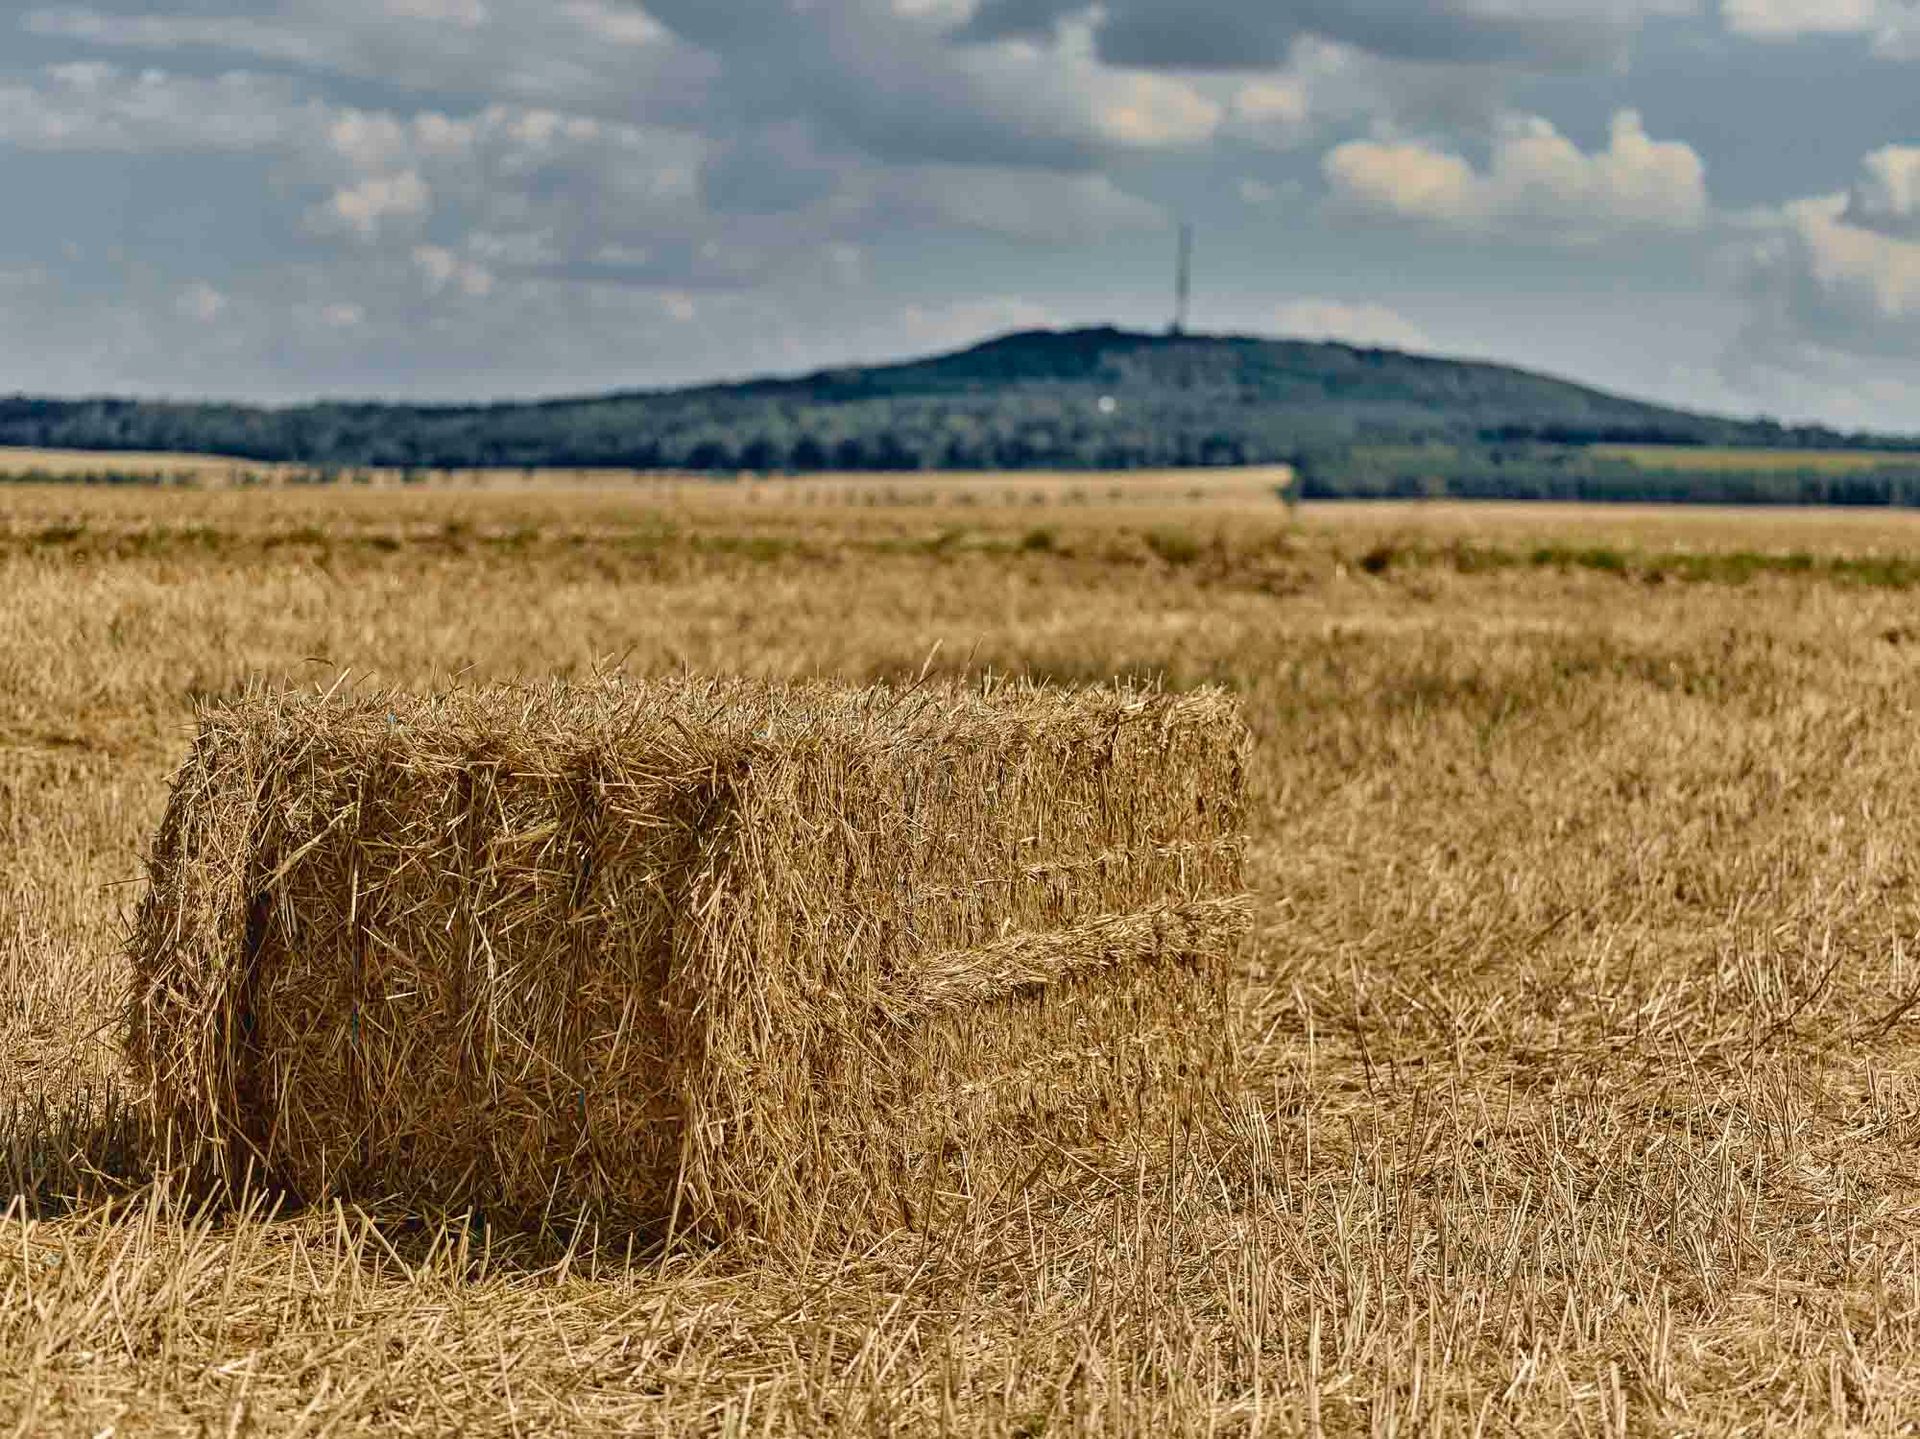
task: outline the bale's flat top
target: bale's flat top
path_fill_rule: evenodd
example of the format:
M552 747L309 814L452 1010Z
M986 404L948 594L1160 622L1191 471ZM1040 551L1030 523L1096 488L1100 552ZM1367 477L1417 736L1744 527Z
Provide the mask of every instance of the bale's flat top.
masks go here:
M208 730L238 730L269 742L319 742L331 748L389 747L399 740L425 763L438 751L469 756L476 747L499 746L520 763L537 764L544 749L557 760L581 751L612 748L660 754L667 763L718 762L750 752L794 752L825 744L874 750L1070 746L1139 725L1163 731L1238 729L1237 711L1231 696L1214 688L1173 695L1146 688L1112 687L1066 689L1023 682L974 684L941 681L902 686L675 678L501 685L421 694L392 691L331 695L261 689L225 702L202 715Z

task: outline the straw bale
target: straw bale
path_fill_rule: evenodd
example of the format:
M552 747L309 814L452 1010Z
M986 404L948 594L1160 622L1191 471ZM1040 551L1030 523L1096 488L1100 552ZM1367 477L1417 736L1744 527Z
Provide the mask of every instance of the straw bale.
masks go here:
M932 1222L1051 1161L1202 1101L1231 1071L1225 976L1243 921L1239 829L1246 734L1225 694L934 685L905 689L680 681L329 697L258 690L205 712L160 830L135 934L131 1049L177 1161L222 1184L253 1174L311 1199L328 1193L481 1209L526 1222L590 1218L648 1231L670 1225L781 1240L800 1233Z

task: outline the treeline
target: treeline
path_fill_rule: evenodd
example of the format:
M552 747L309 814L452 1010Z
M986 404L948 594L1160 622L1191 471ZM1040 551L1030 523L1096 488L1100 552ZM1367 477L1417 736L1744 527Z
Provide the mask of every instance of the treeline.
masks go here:
M1698 415L1611 395L1514 368L1326 344L1229 337L1169 337L1102 329L1013 335L960 352L902 364L827 371L799 378L518 404L443 406L326 403L282 408L122 400L0 399L0 445L100 450L193 452L338 470L553 467L729 472L1099 469L1299 463L1327 493L1392 493L1438 485L1442 493L1552 494L1625 479L1569 458L1596 443L1823 449L1860 447L1871 437ZM1438 471L1376 462L1386 449L1451 446L1456 459Z
M801 405L773 400L613 399L565 405L453 410L318 406L289 411L121 402L0 401L0 444L43 448L185 452L336 467L431 468L598 467L724 472L906 471L952 469L1105 469L1274 462L1290 457L1304 433L1341 428L1276 416L1208 416L1190 401L1131 394L1119 413L1103 413L1095 397L1038 389L1017 394L866 399L830 405Z
M1670 465L1618 458L1576 446L1525 445L1452 448L1430 453L1392 447L1325 450L1299 456L1299 495L1307 499L1403 499L1442 498L1496 500L1920 507L1920 451L1909 461L1902 455L1843 470L1820 466L1740 465L1719 459L1696 467L1678 459Z
M315 407L293 412L101 402L0 402L0 444L48 448L190 452L333 467L431 468L600 467L719 472L1125 469L1285 462L1307 444L1328 445L1365 429L1342 419L1209 404L1199 396L1130 392L1103 412L1098 397L1044 385L1010 393L869 399L809 406L779 402L607 401L463 411Z
M861 399L832 404L612 400L471 410L320 406L285 411L125 402L0 401L0 445L67 449L188 452L329 468L616 468L712 472L809 473L826 471L1091 470L1296 463L1356 492L1400 493L1438 477L1448 486L1490 484L1552 490L1603 472L1598 461L1567 467L1591 443L1846 449L1850 440L1827 431L1679 430L1656 426L1541 427L1543 439L1511 440L1512 426L1477 432L1450 415L1425 418L1295 410L1191 393L1141 390L1096 397L1059 385L1031 385L1012 392ZM1367 458L1369 450L1442 442L1461 453L1441 469L1383 466Z

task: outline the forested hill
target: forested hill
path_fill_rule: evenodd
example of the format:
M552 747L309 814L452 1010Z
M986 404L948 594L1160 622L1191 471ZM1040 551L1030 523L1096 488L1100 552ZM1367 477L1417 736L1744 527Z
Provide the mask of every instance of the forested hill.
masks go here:
M457 407L326 403L283 408L119 400L0 399L0 444L114 450L180 450L327 466L609 466L714 470L1127 467L1291 461L1329 477L1349 468L1356 450L1479 457L1498 451L1521 458L1603 442L1826 449L1865 445L1867 437L1704 416L1623 398L1509 367L1321 343L1230 337L1152 335L1104 329L1015 333L956 353L906 363L819 372L805 377L546 401Z

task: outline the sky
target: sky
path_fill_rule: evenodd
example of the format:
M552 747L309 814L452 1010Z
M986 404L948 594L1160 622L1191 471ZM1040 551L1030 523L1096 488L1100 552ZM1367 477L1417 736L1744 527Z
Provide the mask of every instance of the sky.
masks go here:
M601 391L903 358L1030 326L1168 324L1178 222L1195 228L1194 330L1321 338L1518 363L1647 398L1744 415L1920 432L1920 0L632 0L127 0L47 5L0 0L0 391L292 400L326 396L466 400Z

